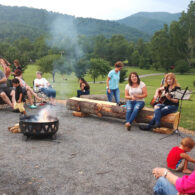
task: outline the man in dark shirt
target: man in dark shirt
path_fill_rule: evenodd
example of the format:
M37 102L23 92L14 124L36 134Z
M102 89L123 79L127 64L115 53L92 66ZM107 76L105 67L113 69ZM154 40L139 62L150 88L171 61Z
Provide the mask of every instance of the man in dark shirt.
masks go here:
M13 109L15 102L15 90L11 87L7 87L7 79L4 73L0 70L0 96L3 101L4 102L11 106ZM8 96L10 96L12 100L11 102Z

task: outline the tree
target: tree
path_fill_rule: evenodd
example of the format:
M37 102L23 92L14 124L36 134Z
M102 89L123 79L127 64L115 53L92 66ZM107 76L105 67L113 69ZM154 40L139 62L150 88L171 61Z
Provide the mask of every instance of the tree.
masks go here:
M87 72L89 68L90 63L89 60L83 58L79 60L74 63L73 67L73 71L74 71L76 76L78 79L82 77L84 77Z
M102 77L106 76L111 68L109 62L103 59L99 58L94 58L90 59L90 62L89 73L93 79L95 84L95 80L98 76L102 76Z
M119 80L120 83L124 82L126 77L127 71L126 69L121 69L120 72L120 82Z
M45 56L36 61L36 64L39 65L39 68L41 72L46 73L52 73L54 69L55 65L55 62L57 62L61 56L59 55L48 55L46 56Z
M176 66L175 71L180 73L183 74L189 71L190 69L188 62L182 59L180 61L179 59L176 63Z

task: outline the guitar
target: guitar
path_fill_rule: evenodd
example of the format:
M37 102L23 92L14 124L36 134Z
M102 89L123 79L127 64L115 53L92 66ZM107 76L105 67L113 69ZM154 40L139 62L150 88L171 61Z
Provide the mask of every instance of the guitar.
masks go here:
M159 104L163 104L167 98L166 99L165 92L166 91L161 92L163 91L159 91L158 94L159 95L155 98L154 96L150 103L150 106L151 104L154 108L155 105L161 103ZM172 96L177 99L176 96L179 92L180 91L175 91L167 93L170 95L174 95Z

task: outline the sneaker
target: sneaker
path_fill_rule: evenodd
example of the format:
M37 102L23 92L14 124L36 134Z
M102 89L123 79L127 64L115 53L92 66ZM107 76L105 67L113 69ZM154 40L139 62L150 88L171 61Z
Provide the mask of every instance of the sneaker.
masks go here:
M28 107L31 109L36 109L38 107L34 105L32 105Z

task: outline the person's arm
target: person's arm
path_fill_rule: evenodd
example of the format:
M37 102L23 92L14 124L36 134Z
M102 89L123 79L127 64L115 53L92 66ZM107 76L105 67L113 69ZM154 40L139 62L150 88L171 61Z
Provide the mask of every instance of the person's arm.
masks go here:
M23 94L21 93L20 93L18 101L18 103L21 103L22 102L22 98Z
M84 87L86 86L85 83L82 83L81 86L81 91L84 91Z
M176 182L176 181L178 178L179 177L175 175L165 168L155 168L155 170L154 168L152 172L154 176L154 177L158 179L160 177L164 176L169 182L175 186Z
M181 153L180 156L181 158L185 159L190 162L195 163L195 159L191 158L188 154L184 153Z
M141 95L135 94L134 93L134 97L137 97L135 98L141 99L147 97L147 90L146 86L142 88L142 94Z
M168 100L174 103L178 103L179 100L177 99L172 98L167 92L165 95Z
M107 81L106 79L108 93L110 93L109 82L109 80L112 78L108 77L107 76Z

